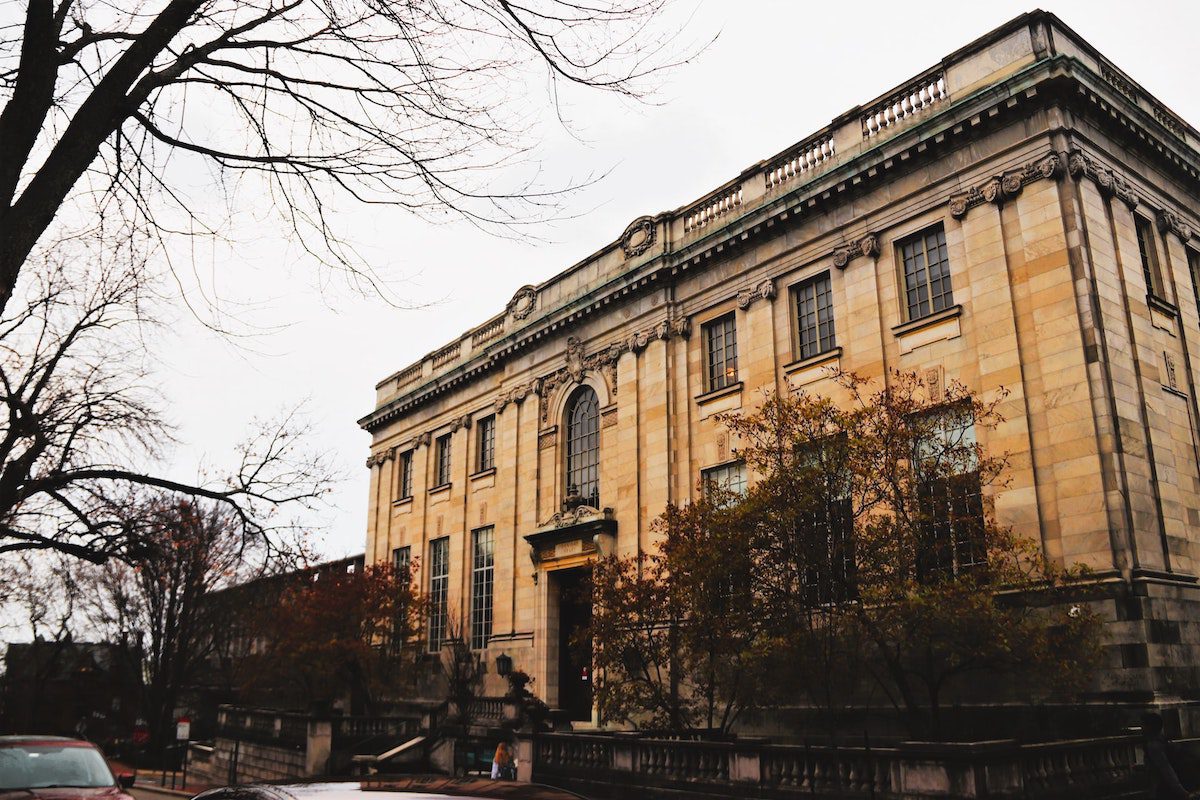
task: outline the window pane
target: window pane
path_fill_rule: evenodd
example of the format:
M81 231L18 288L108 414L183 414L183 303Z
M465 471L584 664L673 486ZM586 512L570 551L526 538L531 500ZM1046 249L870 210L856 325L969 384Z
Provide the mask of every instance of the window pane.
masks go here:
M450 483L451 469L451 434L446 434L437 438L436 455L436 485L439 486Z
M407 498L412 496L412 462L413 454L411 450L400 455L399 464L399 499Z
M836 347L834 328L831 285L829 275L825 274L800 285L795 291L799 354L799 358L809 358Z
M737 349L735 319L733 313L704 325L704 336L707 364L707 388L711 391L720 389L737 382Z
M495 416L490 416L482 419L477 423L477 431L478 457L477 470L482 471L494 468L495 424Z
M597 395L590 387L581 387L571 400L566 411L567 426L566 493L577 492L588 506L599 507L599 409Z
M950 307L954 304L947 248L944 227L940 224L935 227L901 242L899 248L903 265L906 304L909 320L917 319Z
M484 649L492 632L493 608L494 540L494 527L489 527L473 532L473 545L471 611L471 648L477 650Z
M961 574L965 571L986 567L987 559L981 485L978 469L974 426L968 408L957 407L939 409L926 418L933 424L922 423L925 440L917 442L915 460L918 473L918 496L921 531L917 565L919 579Z
M726 492L736 495L745 496L747 485L745 467L744 462L735 462L711 468L702 471L702 487L706 497L718 492Z
M448 603L449 558L449 537L443 537L430 542L430 569L429 596L430 611L429 638L429 652L439 652L446 638Z
M1160 282L1158 279L1157 255L1154 243L1154 236L1152 227L1149 221L1135 214L1135 227L1142 269L1147 293L1162 297Z

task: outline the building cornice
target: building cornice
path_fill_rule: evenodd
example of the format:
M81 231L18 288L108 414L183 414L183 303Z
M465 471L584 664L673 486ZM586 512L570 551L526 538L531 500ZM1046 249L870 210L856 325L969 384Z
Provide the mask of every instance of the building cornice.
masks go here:
M552 309L538 308L538 287L521 287L505 313L528 321L507 335L499 335L462 364L417 383L358 421L369 432L453 389L486 374L547 337L560 333L607 306L673 281L681 273L785 228L842 202L991 129L995 121L1008 121L1015 109L1032 104L1070 103L1081 97L1105 115L1113 117L1165 165L1190 182L1200 182L1200 157L1179 138L1179 125L1166 126L1162 120L1175 121L1167 112L1149 114L1113 81L1097 75L1074 58L1059 55L1042 58L1002 80L947 103L851 158L816 169L822 156L813 136L787 152L801 152L810 168L791 167L795 180L780 179L780 155L762 162L680 212L636 219L612 247L620 247L631 267L572 301ZM1006 172L949 199L951 213L958 217L982 202L1001 202L1031 181L1063 174L1065 154L1051 154L1020 169ZM855 256L876 256L879 240L870 233L832 252L834 264L843 269ZM544 378L502 390L495 401L497 408L543 390ZM747 206L738 199L749 175L765 181L768 193L758 205ZM1164 229L1190 229L1190 224L1176 211L1164 210ZM590 356L614 364L622 349L610 344ZM694 227L679 241L669 240L671 224L680 220ZM746 287L738 294L738 302L749 302L758 287ZM861 106L847 113L866 119Z

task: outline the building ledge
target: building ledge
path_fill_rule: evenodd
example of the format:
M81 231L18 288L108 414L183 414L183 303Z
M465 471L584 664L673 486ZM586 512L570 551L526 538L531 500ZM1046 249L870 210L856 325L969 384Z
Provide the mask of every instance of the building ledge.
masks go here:
M695 397L695 401L700 405L704 405L720 398L735 394L739 394L745 386L741 380L724 387L704 393Z
M433 495L440 494L444 492L447 492L451 489L452 483L448 482L433 487L428 490L429 495Z

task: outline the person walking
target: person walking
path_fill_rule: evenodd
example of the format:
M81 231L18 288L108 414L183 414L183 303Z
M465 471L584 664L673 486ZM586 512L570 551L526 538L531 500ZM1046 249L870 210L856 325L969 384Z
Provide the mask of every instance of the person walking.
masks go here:
M509 745L501 740L496 749L493 761L491 777L498 780L516 780L515 760Z

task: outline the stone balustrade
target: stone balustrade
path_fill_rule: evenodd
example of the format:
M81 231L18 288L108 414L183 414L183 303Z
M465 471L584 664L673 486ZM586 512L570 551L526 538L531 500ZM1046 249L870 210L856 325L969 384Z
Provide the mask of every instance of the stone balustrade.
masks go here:
M1010 740L973 743L902 743L891 747L782 745L761 741L700 741L648 738L635 734L595 734L551 733L521 739L519 760L525 763L525 778L578 791L595 798L624 796L635 786L641 798L663 798L691 791L712 798L738 798L746 796L908 799L935 797L947 798L1018 797L1030 800L1056 800L1076 797L1107 798L1144 796L1145 782L1139 738L1130 736L1021 745Z
M738 184L723 189L698 203L684 213L683 217L684 221L683 225L685 233L694 231L705 227L740 207L743 201L743 187Z
M862 136L866 139L879 135L891 127L924 111L933 105L947 99L948 95L945 78L940 72L924 77L914 82L901 91L874 105L862 114Z
M503 333L505 326L505 316L500 316L490 321L472 332L471 337L473 349L497 337Z
M742 218L750 219L765 208L784 202L789 192L803 193L873 153L882 152L914 124L951 111L950 99L969 105L987 80L1003 79L1038 62L1068 58L1081 75L1091 76L1139 108L1174 137L1194 147L1200 134L1067 29L1037 14L1028 19L1022 18L948 57L933 69L832 120L830 124L787 149L757 163L703 197L666 214L635 219L623 234L588 259L587 272L596 276L588 291L605 292L621 282L615 279L642 265L631 261L684 251ZM558 314L578 314L582 286L574 284L583 264L542 286L520 288L503 312L446 346L377 384L377 410L370 419L386 418L385 405L421 392L424 386L444 387L439 374L456 367L491 369L539 338L540 332L561 324ZM483 346L509 333L514 341L500 352L486 352ZM820 191L843 191L836 182ZM872 163L868 169L888 169L889 159L880 167Z
M436 369L458 359L461 353L462 345L461 341L457 341L434 352L430 357L433 367Z
M795 178L815 171L832 160L835 154L834 140L829 133L823 132L797 145L781 157L770 162L763 172L765 188L771 190Z

